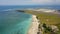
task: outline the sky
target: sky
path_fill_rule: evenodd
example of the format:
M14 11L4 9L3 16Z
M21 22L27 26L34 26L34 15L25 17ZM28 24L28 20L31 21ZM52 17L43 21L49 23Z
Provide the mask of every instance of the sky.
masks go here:
M60 0L0 0L0 5L60 5Z

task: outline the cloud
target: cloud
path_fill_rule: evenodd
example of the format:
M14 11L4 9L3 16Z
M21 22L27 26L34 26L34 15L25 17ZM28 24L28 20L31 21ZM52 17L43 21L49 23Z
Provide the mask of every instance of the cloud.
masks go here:
M34 4L30 2L32 1L30 0L0 0L0 5L23 5L30 4Z
M59 2L60 4L60 0L0 0L0 5L32 5L36 4L41 5L60 5Z
M50 4L50 5L55 3L57 1L53 0L32 0L32 2L39 4Z
M60 0L56 0L56 5L60 5Z

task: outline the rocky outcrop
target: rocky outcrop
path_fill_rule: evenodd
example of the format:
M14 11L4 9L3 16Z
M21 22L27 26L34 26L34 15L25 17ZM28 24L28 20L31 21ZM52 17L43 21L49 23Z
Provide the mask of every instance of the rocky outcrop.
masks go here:
M26 12L22 10L17 10L15 11L22 12Z

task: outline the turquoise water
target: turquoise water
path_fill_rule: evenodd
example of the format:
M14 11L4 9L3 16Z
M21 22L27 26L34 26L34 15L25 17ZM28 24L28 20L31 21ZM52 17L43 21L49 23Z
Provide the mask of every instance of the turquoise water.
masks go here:
M27 34L27 32L32 21L32 15L19 12L15 11L0 11L0 34Z

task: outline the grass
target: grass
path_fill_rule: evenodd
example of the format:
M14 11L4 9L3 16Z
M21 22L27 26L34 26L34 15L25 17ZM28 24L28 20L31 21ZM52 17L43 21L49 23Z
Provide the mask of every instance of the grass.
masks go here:
M56 14L44 13L41 12L41 13L35 11L29 10L31 11L26 11L27 13L36 15L36 17L37 15L41 23L45 23L49 25L49 24L54 25L52 24L56 25L55 24L57 25L58 23L60 26L60 16ZM47 20L48 20L48 21L47 22Z
M34 11L30 10L26 10L26 13L33 14L37 16L38 16L39 19L42 24L44 23L48 25L56 25L60 30L60 15L56 14L49 13L39 12ZM60 34L60 31L59 32Z

